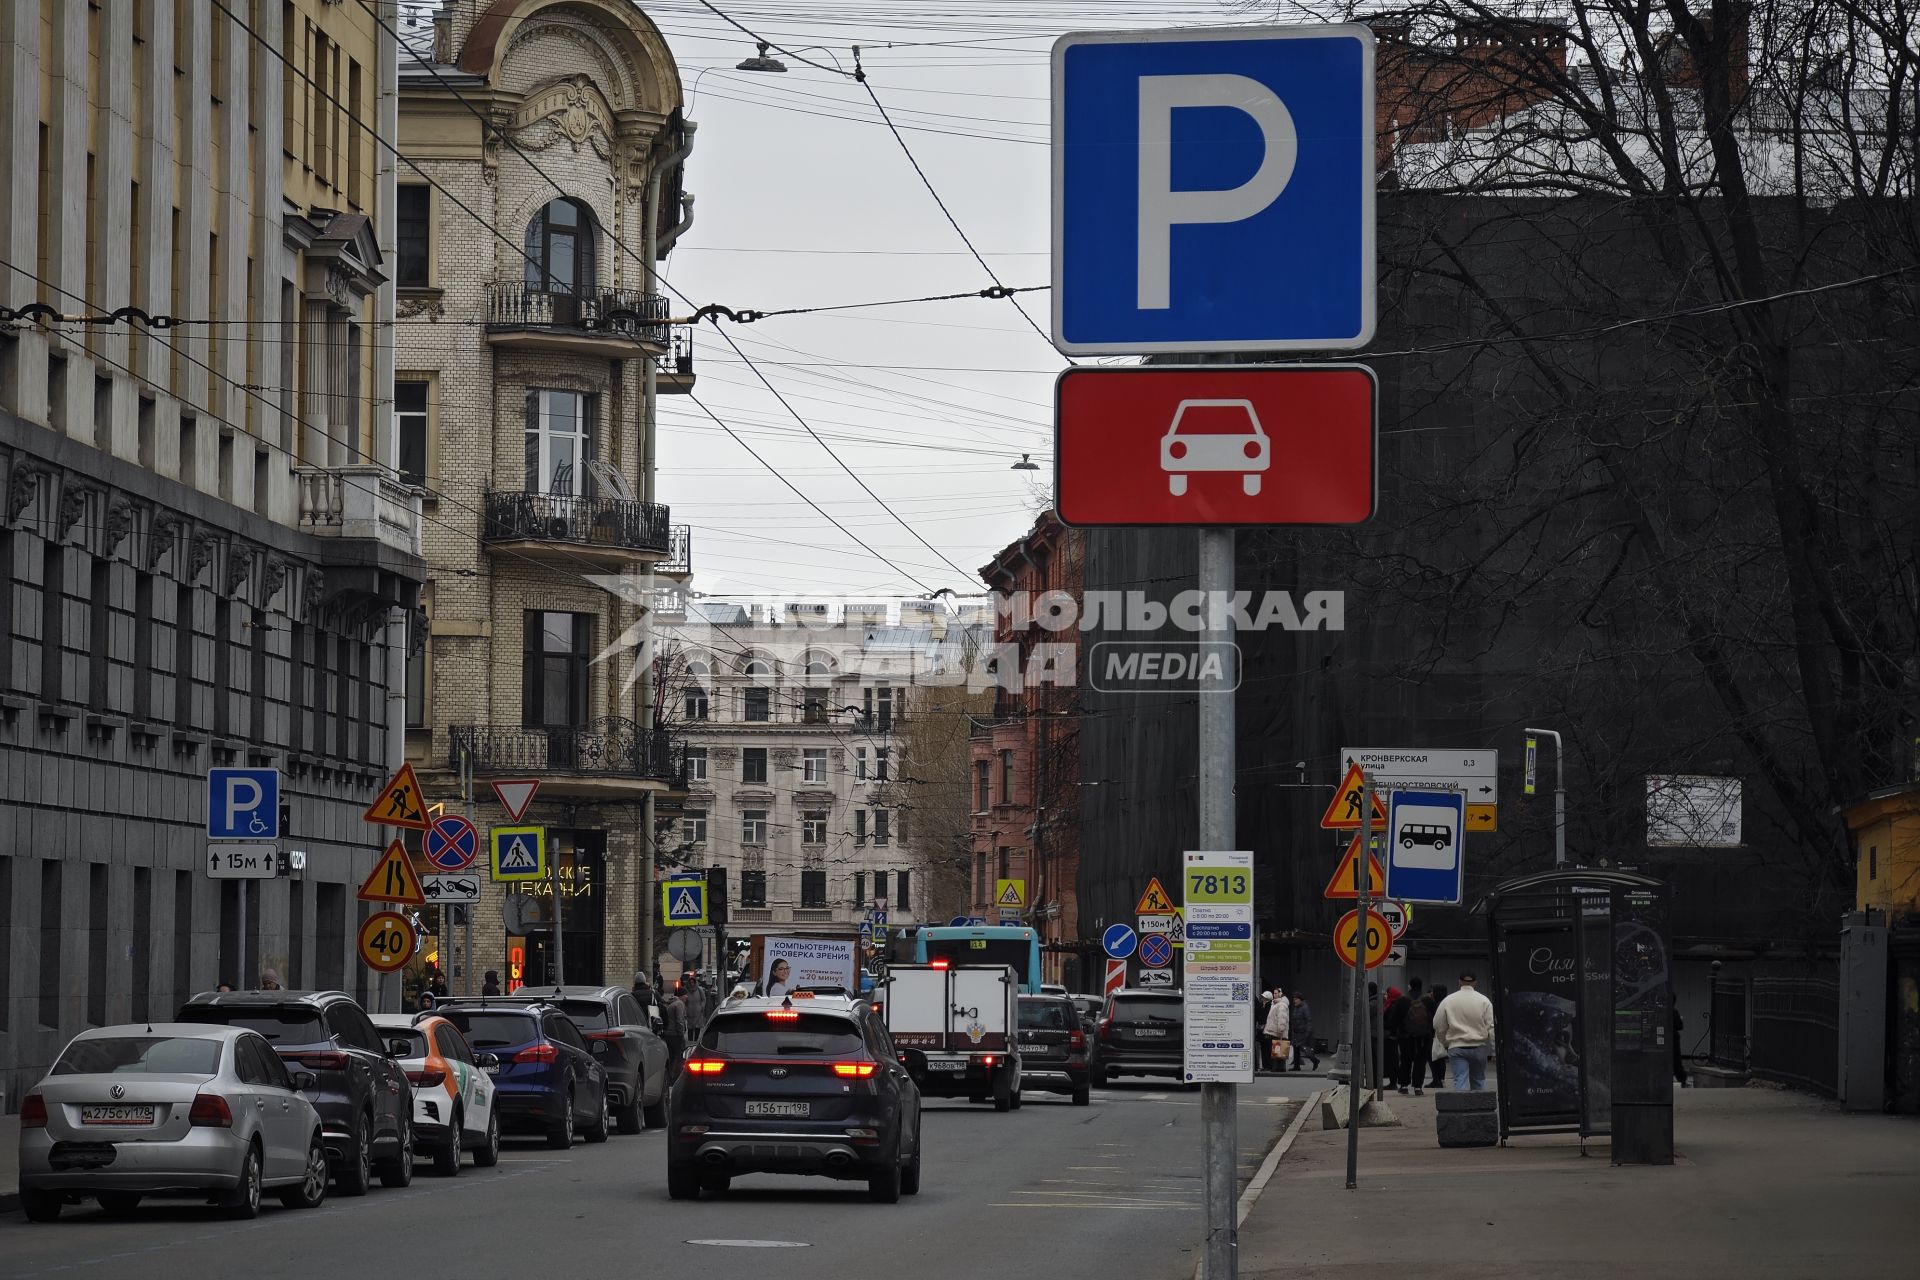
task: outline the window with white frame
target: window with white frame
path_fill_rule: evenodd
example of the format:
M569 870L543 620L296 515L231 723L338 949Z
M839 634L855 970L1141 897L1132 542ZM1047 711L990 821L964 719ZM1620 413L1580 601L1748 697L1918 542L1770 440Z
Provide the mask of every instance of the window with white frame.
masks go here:
M890 749L883 747L875 749L876 779L880 781L887 781L890 775L889 771Z
M765 785L768 781L768 749L763 747L743 748L741 756L742 764L741 780L743 784Z
M864 747L856 747L854 751L855 765L855 781L868 781L869 773L869 766L868 749Z
M710 716L710 705L707 690L697 687L690 687L685 691L684 700L685 719L689 721L707 721Z
M688 747L685 753L687 776L689 782L705 782L708 778L708 749L704 747Z
M687 810L682 817L682 843L689 845L701 845L707 840L707 812L703 810Z
M811 784L825 784L827 780L827 750L823 748L804 748L802 758L803 782Z
M768 824L768 811L764 809L746 809L742 811L741 832L741 844L758 846L767 844Z
M821 845L827 842L828 810L813 809L802 811L802 842L807 845Z
M593 496L592 476L585 465L595 457L594 440L599 396L575 391L527 387L525 394L525 490L528 494Z

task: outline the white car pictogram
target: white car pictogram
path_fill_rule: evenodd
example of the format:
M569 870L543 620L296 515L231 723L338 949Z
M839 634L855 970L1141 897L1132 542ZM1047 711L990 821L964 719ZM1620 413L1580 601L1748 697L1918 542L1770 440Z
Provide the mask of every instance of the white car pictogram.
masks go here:
M1261 476L1270 466L1270 443L1250 402L1242 399L1222 400L1182 400L1161 443L1161 467L1167 474L1172 496L1184 496L1189 472L1240 472L1244 492L1250 496L1260 493Z

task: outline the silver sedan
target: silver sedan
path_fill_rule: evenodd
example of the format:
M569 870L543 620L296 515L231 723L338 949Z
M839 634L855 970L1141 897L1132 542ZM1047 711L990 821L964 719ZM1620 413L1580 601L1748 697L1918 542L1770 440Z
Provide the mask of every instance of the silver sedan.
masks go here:
M299 1091L315 1083L311 1072L288 1070L263 1037L249 1030L212 1025L163 1023L114 1026L86 1031L69 1043L47 1076L21 1101L19 1171L22 1207L30 1220L47 1223L83 1195L93 1195L108 1213L127 1213L148 1195L206 1198L239 1219L255 1217L264 1190L273 1189L289 1208L314 1208L325 1200L328 1172L318 1113Z

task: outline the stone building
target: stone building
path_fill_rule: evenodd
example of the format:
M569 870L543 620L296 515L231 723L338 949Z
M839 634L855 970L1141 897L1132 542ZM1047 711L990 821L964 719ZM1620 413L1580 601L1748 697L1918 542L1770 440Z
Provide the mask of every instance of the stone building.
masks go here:
M375 137L393 137L394 49L367 8L308 0L235 7L246 27L206 0L93 4L21 0L0 8L0 168L11 180L0 210L0 622L0 1088L12 1106L72 1034L87 1026L167 1016L189 994L277 969L290 987L342 987L377 1007L381 984L354 957L359 885L384 839L359 817L397 757L404 621L423 579L416 493L398 481L389 401L391 158ZM268 880L212 880L207 873L207 769L222 766L277 767L287 814L281 874ZM186 321L80 323L125 309Z
M545 826L557 873L568 981L629 980L651 912L649 800L678 784L679 756L652 716L647 631L641 610L654 574L685 575L690 540L654 499L652 421L657 396L692 389L689 348L673 339L652 267L685 226L680 164L692 145L673 59L652 20L624 0L522 0L518 3L413 5L401 27L400 128L401 148L417 165L398 178L396 405L404 470L426 490L425 548L433 572L407 704L407 747L430 798L460 813L467 773L480 828L504 823L488 780L527 777L542 783L527 823ZM551 980L553 884L531 883L535 923L510 937L503 928L504 887L492 885L473 915L474 964L440 953L463 930L437 918L434 951L459 991L491 969L506 982Z
M660 618L664 682L670 691L666 710L687 742L688 790L676 838L667 838L662 860L685 867L725 869L730 902L729 933L733 938L767 930L846 933L881 901L895 930L923 923L929 900L927 869L910 835L913 788L925 780L901 776L902 731L924 683L953 669L962 628L942 610L907 601L894 623L886 606L768 603L748 605L702 601L693 604L683 618Z

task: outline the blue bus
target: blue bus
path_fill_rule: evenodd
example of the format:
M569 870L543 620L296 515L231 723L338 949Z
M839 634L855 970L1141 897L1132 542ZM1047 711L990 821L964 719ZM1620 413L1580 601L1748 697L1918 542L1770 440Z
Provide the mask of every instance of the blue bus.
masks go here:
M1021 992L1039 994L1042 988L1042 969L1039 937L1036 930L1027 926L923 926L916 932L915 961L922 964L944 959L954 965L1007 965L1013 967L1019 977Z

